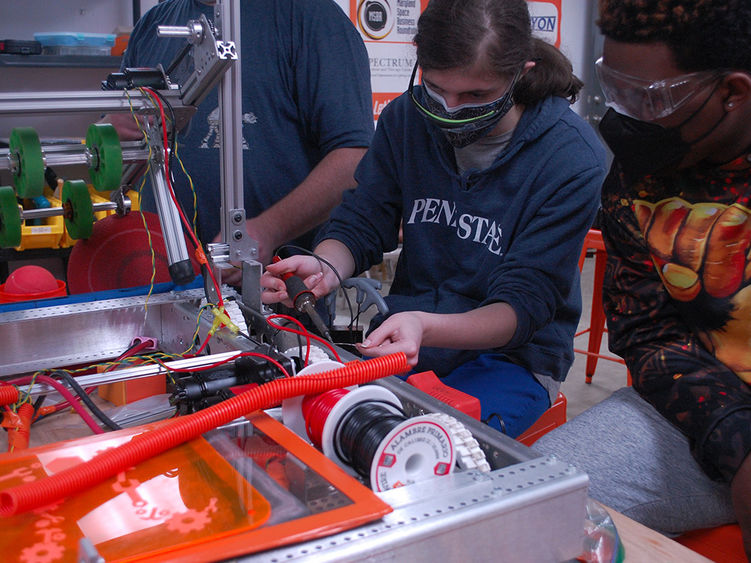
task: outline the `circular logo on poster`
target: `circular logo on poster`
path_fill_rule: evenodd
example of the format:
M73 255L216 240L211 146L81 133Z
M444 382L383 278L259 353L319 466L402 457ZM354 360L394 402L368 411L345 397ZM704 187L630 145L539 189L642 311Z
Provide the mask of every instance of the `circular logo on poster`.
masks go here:
M376 40L382 39L388 35L393 27L394 23L390 6L387 0L360 0L357 12L358 23L362 32L370 38Z

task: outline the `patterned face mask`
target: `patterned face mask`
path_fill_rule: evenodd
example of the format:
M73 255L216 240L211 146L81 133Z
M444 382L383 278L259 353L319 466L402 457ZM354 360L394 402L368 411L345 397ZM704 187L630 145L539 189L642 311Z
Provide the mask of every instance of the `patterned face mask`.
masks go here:
M487 135L495 126L510 110L514 105L513 90L521 73L517 72L507 90L499 99L485 104L463 104L457 107L449 108L445 100L438 94L430 90L426 85L422 85L422 101L417 98L414 91L414 81L417 69L415 64L411 78L408 91L412 101L420 113L431 123L435 125L441 130L452 145L457 148L463 148Z

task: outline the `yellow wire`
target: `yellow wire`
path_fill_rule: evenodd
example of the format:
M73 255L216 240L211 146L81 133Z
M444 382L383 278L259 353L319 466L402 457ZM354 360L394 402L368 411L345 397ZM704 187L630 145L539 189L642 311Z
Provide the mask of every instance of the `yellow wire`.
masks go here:
M141 217L143 226L147 236L151 260L151 275L149 283L149 289L144 304L144 314L148 315L148 304L154 289L156 272L156 258L151 235L142 210ZM142 199L142 192L151 164L152 150L151 145L148 141L148 137L137 118L135 118L134 109L131 99L127 90L125 91L128 98L131 111L148 147L148 151L147 167L137 191L140 202ZM151 102L152 106L156 107L156 103L151 94L140 87L139 92Z
M193 229L194 233L198 234L197 223L197 195L191 175L189 174L184 165L178 154L178 142L176 137L175 140L175 156L183 172L186 176L188 180L193 200L193 214L192 221Z

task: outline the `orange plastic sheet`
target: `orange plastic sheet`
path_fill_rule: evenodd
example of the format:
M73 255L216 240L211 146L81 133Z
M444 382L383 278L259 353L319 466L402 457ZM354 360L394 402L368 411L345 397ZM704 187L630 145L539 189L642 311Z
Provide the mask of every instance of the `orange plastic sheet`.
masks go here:
M389 506L294 434L269 417L260 413L250 416L252 423L214 431L201 438L183 444L124 472L76 496L32 512L3 519L0 548L4 560L31 563L75 562L78 556L80 539L85 537L106 561L211 561L246 554L335 533L371 521L391 511ZM130 429L0 456L0 489L33 481L87 460L102 451L138 437L139 433L155 424L137 429ZM304 497L316 482L336 491L326 510L310 509ZM232 456L215 447L210 443L230 444ZM269 500L251 483L266 483Z

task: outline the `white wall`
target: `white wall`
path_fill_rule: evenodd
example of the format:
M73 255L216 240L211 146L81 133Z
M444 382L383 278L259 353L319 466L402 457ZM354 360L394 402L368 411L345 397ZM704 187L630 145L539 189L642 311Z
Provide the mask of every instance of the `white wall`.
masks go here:
M0 0L0 39L15 39L32 40L35 32L66 32L111 33L119 26L132 26L132 0ZM140 0L142 14L157 3L157 0Z

